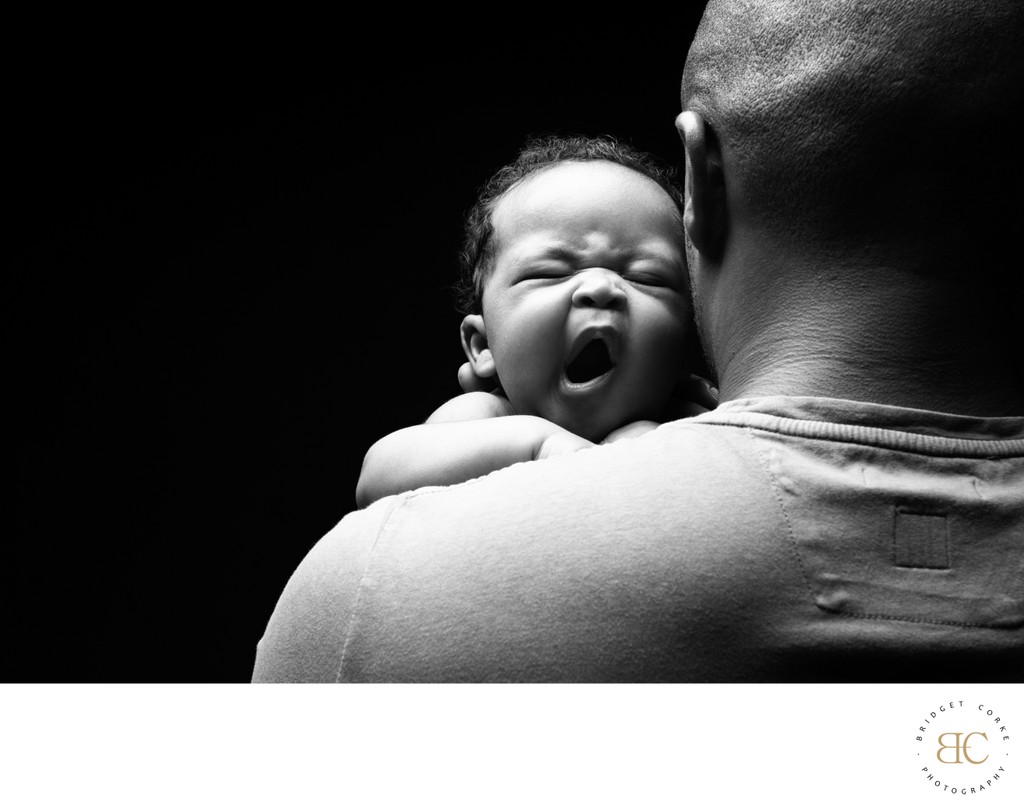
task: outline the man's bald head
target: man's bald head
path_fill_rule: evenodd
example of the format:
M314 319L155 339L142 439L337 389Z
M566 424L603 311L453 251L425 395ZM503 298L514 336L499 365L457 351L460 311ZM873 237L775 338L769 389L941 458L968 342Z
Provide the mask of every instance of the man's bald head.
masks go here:
M682 83L682 106L701 114L716 138L724 159L731 214L776 236L814 248L877 251L895 259L913 253L935 268L947 261L951 239L974 251L988 246L1017 220L1012 212L1020 166L1012 120L1021 97L1023 59L1019 55L1024 5L1020 0L710 0L688 55Z

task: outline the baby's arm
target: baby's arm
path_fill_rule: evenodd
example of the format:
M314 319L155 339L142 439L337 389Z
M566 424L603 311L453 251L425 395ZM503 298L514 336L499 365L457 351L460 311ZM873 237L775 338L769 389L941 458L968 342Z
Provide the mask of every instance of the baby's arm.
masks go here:
M489 393L473 392L456 397L443 405L429 417L426 423L398 430L377 441L368 451L364 459L356 491L356 502L360 509L382 497L427 485L447 485L471 479L521 461L528 461L589 447L593 444L540 417L515 415L506 398Z

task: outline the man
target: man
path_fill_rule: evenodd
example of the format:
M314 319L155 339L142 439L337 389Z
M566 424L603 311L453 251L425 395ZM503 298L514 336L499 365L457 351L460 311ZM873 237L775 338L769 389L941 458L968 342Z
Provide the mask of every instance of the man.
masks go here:
M1018 341L1008 325L1017 290L1007 257L1020 166L1008 117L1022 80L1017 48L1023 15L1017 0L976 3L941 0L769 0L711 0L688 55L678 125L685 150L688 255L699 328L721 392L722 406L696 418L669 423L641 438L511 467L456 487L420 489L349 515L307 555L281 597L256 654L255 681L1016 681L1024 674L1024 393Z

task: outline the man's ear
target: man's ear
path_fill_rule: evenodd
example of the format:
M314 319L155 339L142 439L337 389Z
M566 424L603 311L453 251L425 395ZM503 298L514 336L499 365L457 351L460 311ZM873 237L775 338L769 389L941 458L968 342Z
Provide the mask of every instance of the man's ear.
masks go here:
M494 360L487 340L485 324L482 315L472 314L464 317L460 330L462 346L472 369L475 375L482 378L488 378L496 375L496 370Z
M685 200L684 225L691 242L698 251L712 258L717 258L723 249L726 230L725 191L720 151L714 133L700 114L690 110L685 110L677 116L675 123L683 143L685 155Z

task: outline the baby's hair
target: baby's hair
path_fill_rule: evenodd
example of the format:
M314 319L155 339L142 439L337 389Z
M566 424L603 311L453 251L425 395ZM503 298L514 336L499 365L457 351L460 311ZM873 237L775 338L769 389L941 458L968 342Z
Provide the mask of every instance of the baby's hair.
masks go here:
M610 136L549 136L528 139L514 162L498 170L482 187L477 200L466 216L464 241L460 256L460 277L455 287L456 307L462 314L477 314L481 312L484 285L493 267L493 228L491 216L497 204L507 192L526 178L538 172L565 162L608 161L629 168L657 183L671 198L677 209L681 228L684 202L675 169L659 163L654 157Z

